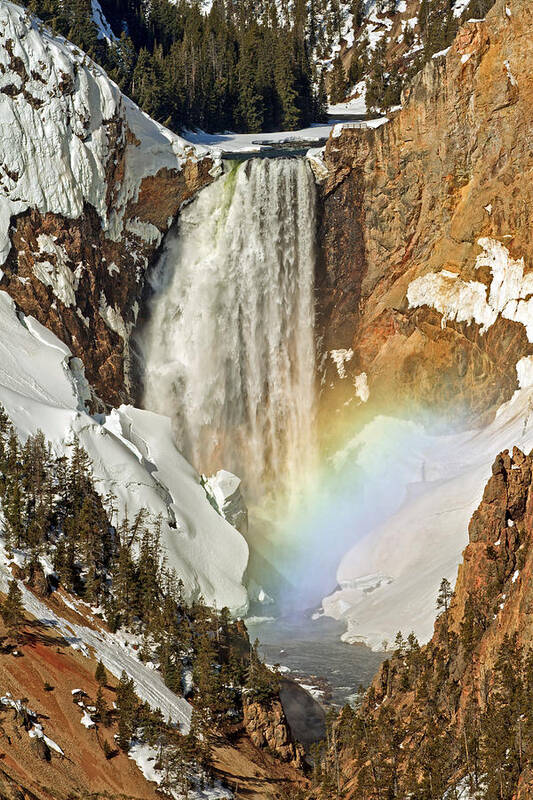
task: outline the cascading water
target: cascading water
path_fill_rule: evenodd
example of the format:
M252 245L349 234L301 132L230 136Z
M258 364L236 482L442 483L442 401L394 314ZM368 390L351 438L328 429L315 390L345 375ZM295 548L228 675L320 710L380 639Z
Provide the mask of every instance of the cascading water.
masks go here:
M260 497L266 490L296 484L303 462L312 453L314 392L314 314L315 184L309 165L302 159L256 159L233 166L182 211L177 228L168 236L161 259L151 278L153 291L147 323L139 331L138 340L144 363L144 407L172 416L177 445L199 470L210 473L223 466L242 477L249 496Z

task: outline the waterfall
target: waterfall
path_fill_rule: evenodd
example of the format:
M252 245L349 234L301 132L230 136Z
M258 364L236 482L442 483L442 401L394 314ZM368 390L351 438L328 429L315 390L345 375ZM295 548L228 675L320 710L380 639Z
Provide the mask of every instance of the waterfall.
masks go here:
M182 211L176 228L168 235L160 261L150 279L153 292L149 304L147 322L139 329L137 340L144 364L144 407L171 416L176 442L184 454L200 471L210 473L223 466L242 477L249 496L258 497L273 488L296 484L312 451L314 398L314 316L315 184L309 165L302 159L255 159L232 166Z

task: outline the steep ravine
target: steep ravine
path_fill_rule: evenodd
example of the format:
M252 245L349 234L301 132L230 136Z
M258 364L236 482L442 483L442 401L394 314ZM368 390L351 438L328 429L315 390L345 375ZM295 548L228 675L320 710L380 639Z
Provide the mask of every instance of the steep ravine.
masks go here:
M533 331L529 331L533 246L530 242L533 157L528 137L533 97L532 9L526 0L498 1L485 20L467 23L448 54L430 61L389 123L375 130L345 129L326 145L317 219L319 258L316 275L318 376L321 387L320 430L333 441L336 420L344 424L353 411L357 427L379 411L419 417L437 411L442 419L479 424L530 377ZM96 395L109 406L131 399L130 338L142 301L146 277L156 264L165 237L183 205L216 177L218 166L207 152L197 150L144 117L101 72L65 42L44 35L10 4L0 7L0 83L2 168L0 221L7 232L9 253L0 273L0 289L8 292L21 310L46 324L83 361ZM176 540L173 527L166 533L181 558L185 544L198 545L197 508L187 519L183 540ZM36 154L23 146L37 129L44 147ZM471 574L481 582L487 559L483 551ZM197 559L212 565L213 541L209 541ZM521 625L524 609L516 607L510 632ZM506 461L500 473L509 484L515 479ZM119 426L131 424L127 413L113 417ZM166 448L159 463L172 471ZM138 412L148 431L154 421ZM350 780L350 752L343 755ZM59 142L62 159L53 160ZM147 469L154 464L148 448ZM502 580L509 581L507 561ZM524 468L518 455L514 467ZM296 460L297 472L306 459Z

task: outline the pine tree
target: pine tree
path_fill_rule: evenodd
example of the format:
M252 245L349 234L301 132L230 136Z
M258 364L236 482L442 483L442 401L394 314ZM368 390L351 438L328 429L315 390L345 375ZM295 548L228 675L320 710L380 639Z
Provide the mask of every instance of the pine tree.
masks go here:
M107 726L109 722L109 713L107 704L103 693L102 686L99 686L95 702L96 711L98 718L103 725Z
M209 769L212 763L212 735L209 714L204 710L195 708L192 713L190 729L187 739L187 745L191 754L200 767L206 770Z
M452 586L447 578L443 578L440 585L436 603L437 609L443 609L445 614L448 612L450 601L453 595Z
M120 748L126 752L129 750L130 744L137 726L138 701L135 695L135 688L133 680L129 678L123 670L117 689L116 696L116 702L118 717L118 743Z
M352 0L352 5L351 12L353 16L353 25L356 31L361 27L364 19L364 4L363 0Z
M16 580L13 579L9 582L8 591L6 598L0 607L0 613L4 623L10 635L18 639L21 634L21 629L25 619L24 610L22 603L22 593Z
M333 63L333 66L330 75L329 94L331 103L334 104L342 102L345 98L347 87L347 82L343 64L340 55L337 55Z
M105 687L107 683L107 675L105 667L102 661L99 659L95 672L95 678L100 687Z
M298 92L296 86L296 67L291 50L292 37L286 37L279 41L274 71L276 91L279 99L280 113L280 127L284 130L293 130L299 127L301 115L298 105Z
M238 114L242 128L251 132L260 132L263 126L265 111L263 98L256 84L255 71L256 52L259 45L259 41L255 31L251 29L243 38L238 70L238 83L239 91Z
M316 96L315 107L315 119L318 121L324 121L327 119L328 99L326 84L325 71L321 69Z

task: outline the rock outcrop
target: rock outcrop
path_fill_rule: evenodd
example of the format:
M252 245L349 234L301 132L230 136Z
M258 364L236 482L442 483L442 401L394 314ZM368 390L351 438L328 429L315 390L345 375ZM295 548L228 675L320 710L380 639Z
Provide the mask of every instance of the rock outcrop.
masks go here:
M324 158L329 173L321 185L320 263L318 269L319 327L324 359L324 411L360 403L354 383L364 372L368 385L370 406L419 413L429 410L451 417L477 421L511 395L517 385L516 363L533 353L527 290L519 285L516 293L508 292L517 263L526 276L533 267L533 245L529 233L533 203L533 157L529 139L533 112L533 9L527 0L498 1L483 21L470 21L461 28L449 53L430 60L403 98L403 108L380 128L363 130L347 128L327 142ZM330 352L342 349L351 354L342 378Z
M8 291L24 313L34 316L58 335L85 364L87 376L102 400L114 406L129 398L130 362L129 337L139 310L145 274L180 207L213 178L213 161L205 154L151 120L120 92L101 69L69 42L51 35L35 18L7 1L0 10L0 289Z
M297 768L302 768L304 757L303 747L294 741L281 701L277 699L273 699L266 705L257 701L252 701L244 699L243 705L244 727L254 745L261 749L267 749L283 761Z

